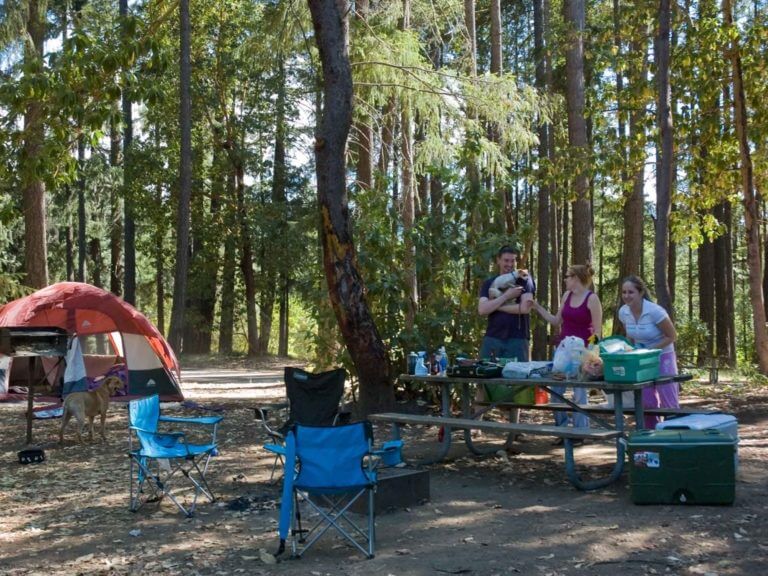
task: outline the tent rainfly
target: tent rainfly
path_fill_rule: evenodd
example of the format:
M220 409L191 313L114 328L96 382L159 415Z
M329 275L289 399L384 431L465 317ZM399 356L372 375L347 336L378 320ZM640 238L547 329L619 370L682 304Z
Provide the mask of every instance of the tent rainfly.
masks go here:
M151 322L132 306L110 292L85 283L63 282L49 286L30 295L8 303L0 308L0 327L22 327L56 326L66 330L73 339L70 348L83 351L83 367L89 379L98 378L119 366L126 381L126 398L159 394L162 401L181 401L183 397L179 384L180 370L174 353L164 338ZM9 366L0 371L0 393L6 392L12 370ZM85 381L79 376L77 389L81 389ZM6 357L3 362L10 364Z

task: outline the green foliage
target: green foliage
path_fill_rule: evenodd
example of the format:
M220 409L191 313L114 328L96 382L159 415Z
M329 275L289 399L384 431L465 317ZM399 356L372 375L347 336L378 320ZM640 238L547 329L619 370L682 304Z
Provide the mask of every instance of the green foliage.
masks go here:
M677 339L675 343L675 349L678 355L693 358L697 355L699 350L704 346L709 336L709 332L705 323L696 318L691 318L684 321L677 321L675 327L677 334Z
M502 243L518 242L529 258L538 256L538 200L545 186L561 219L573 197L573 176L585 171L592 186L596 280L608 324L618 301L618 274L623 242L623 207L638 172L651 184L656 128L656 97L652 52L657 6L650 3L617 4L619 22L614 22L614 4L600 1L589 6L585 39L587 110L591 147L576 154L569 147L565 101L564 26L559 2L553 3L545 37L553 90L534 90L535 65L530 4L502 3L503 75L489 75L490 29L486 7L477 5L477 55L469 54L462 3L441 0L410 3L410 29L403 30L403 3L372 3L366 21L352 17L350 50L355 92L355 121L368 123L375 133L373 160L379 167L372 191L349 186L350 214L369 306L395 366L402 366L406 352L446 345L451 356L476 353L485 322L476 312L478 284L492 272L495 252ZM44 60L23 59L25 41L23 3L7 2L0 12L0 298L20 295L23 265L22 183L39 177L47 184L49 263L52 281L66 278L67 243L77 226L76 194L79 181L84 180L87 242L101 246L101 259L87 256L90 281L98 269L104 282L111 235L121 232L123 199L135 206L139 304L154 319L159 312L154 281L159 265L168 301L172 293L178 184L178 5L164 1L132 3L129 16L120 19L115 1L91 0L76 17L69 11L66 42L49 44ZM318 243L312 140L321 75L306 2L192 2L194 152L191 287L205 291L212 276L218 299L224 246L227 238L242 246L233 181L240 167L244 173L245 228L251 238L260 303L283 275L290 277L290 354L351 367L330 308ZM736 28L724 30L718 3L678 6L672 66L676 172L671 231L677 246L676 322L681 354L693 353L708 335L698 316L696 249L730 231L737 277L735 300L739 362L754 362L752 313L746 288L738 150L725 88L731 80L725 52L732 38L740 39L756 189L764 190L768 181L767 21L761 3L738 15ZM413 125L413 166L417 192L415 225L408 231L403 224L401 121L405 110ZM135 104L134 139L125 172L120 155L111 166L109 137L121 131L120 98L126 93ZM24 115L32 103L40 106L46 123L41 152L33 161L24 156ZM653 196L646 198L642 275L652 281ZM288 161L285 192L273 192L277 133L284 134ZM413 262L420 300L412 328L407 322L405 262ZM244 292L238 271L235 347L246 350ZM48 38L61 39L62 3L50 4ZM538 128L546 122L553 147L551 158L538 158ZM387 166L381 164L383 128L395 130ZM558 260L568 262L568 232L552 229L560 242ZM79 167L74 152L79 137L87 142L87 160ZM715 206L731 202L731 222L716 216ZM349 149L357 155L358 132L352 131ZM471 56L476 56L477 74L469 74ZM284 89L284 106L276 97Z

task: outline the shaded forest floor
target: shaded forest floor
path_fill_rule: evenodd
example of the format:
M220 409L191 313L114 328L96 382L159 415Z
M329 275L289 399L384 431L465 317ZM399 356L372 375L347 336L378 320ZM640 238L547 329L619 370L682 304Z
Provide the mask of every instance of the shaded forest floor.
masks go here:
M203 407L220 409L225 418L220 429L221 453L213 462L208 476L219 500L213 504L202 502L194 519L186 519L166 502L131 513L128 509L127 419L124 404L111 404L106 442L77 446L70 429L63 449L56 446L60 420L35 421L34 440L46 450L47 461L22 467L15 458L25 435L24 404L0 404L0 575L146 574L183 575L275 574L352 575L529 574L547 576L582 575L751 575L764 573L768 552L768 449L765 438L768 427L768 388L735 386L723 381L717 388L704 384L686 385L683 396L685 403L732 412L739 418L741 440L736 503L732 506L633 506L626 474L613 486L590 494L577 491L565 479L562 451L547 438L524 438L516 446L520 455L471 457L457 440L450 462L429 466L431 499L423 504L393 510L377 516L377 555L368 561L335 538L326 538L302 560L285 560L275 565L266 564L260 550L275 551L279 489L267 483L272 461L261 448L266 438L253 420L253 404L282 397L282 360L232 361L215 367L204 359L183 359L185 397ZM436 429L407 429L406 456L421 455L434 448ZM611 453L606 447L590 444L577 449L577 462L594 465L605 471ZM164 413L186 415L196 412L171 406ZM484 436L480 441L500 443L499 439ZM377 440L386 440L386 431L379 430Z

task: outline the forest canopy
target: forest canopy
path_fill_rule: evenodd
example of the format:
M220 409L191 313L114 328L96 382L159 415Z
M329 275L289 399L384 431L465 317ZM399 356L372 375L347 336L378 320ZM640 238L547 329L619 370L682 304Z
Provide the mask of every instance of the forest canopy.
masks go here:
M353 91L351 127L345 151L346 185L343 195L365 299L394 373L402 370L408 352L446 346L449 356L477 354L485 320L476 314L479 284L492 273L495 253L502 244L518 245L537 284L537 299L556 310L569 263L591 263L604 309L604 334L615 332L620 279L631 273L645 278L678 327L678 352L690 365L754 366L768 374L768 339L765 328L765 187L768 170L768 11L764 0L741 2L554 1L448 0L385 2L343 2ZM4 0L0 14L0 303L59 280L82 280L118 293L144 311L183 353L291 354L324 365L353 364L341 339L324 274L315 157L324 102L323 71L309 6L305 1L93 0ZM534 319L533 358L549 356L547 325Z

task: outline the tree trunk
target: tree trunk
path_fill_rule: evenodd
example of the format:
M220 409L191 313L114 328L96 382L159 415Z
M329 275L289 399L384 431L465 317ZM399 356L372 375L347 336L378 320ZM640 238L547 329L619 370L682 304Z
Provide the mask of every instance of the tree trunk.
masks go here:
M470 135L465 143L466 151L466 176L468 183L468 195L471 211L467 214L466 225L468 229L467 238L467 245L475 256L466 263L464 290L474 297L478 297L481 277L473 274L473 270L479 270L488 265L487 261L477 248L484 236L487 222L481 215L479 204L481 192L481 178L477 155L477 143L471 140L474 136ZM468 38L467 76L475 81L477 77L477 46L475 0L464 0L464 19ZM478 112L473 106L469 105L466 112L469 117L475 120L479 118ZM514 234L514 230L506 229L508 235Z
M82 133L77 140L78 173L77 188L78 239L78 262L76 278L78 282L86 282L86 262L88 249L86 235L87 218L86 213L85 184L84 167L85 169L85 141Z
M348 350L357 370L360 382L359 414L363 416L375 411L388 409L394 404L394 391L390 381L390 368L386 350L369 310L365 297L365 287L359 271L350 225L346 186L345 153L352 112L352 80L347 49L347 4L342 0L308 0L323 72L323 110L315 147L318 197L321 219L321 241L323 248L323 261L331 303Z
M133 182L133 166L132 151L133 129L132 102L128 90L124 88L122 92L123 138L123 159L124 237L124 298L126 302L136 305L136 251L135 212L132 188ZM124 19L128 14L128 0L119 0L119 13ZM125 70L126 75L131 71Z
M289 309L290 281L288 277L287 271L283 271L280 276L279 289L280 287L279 327L278 356L284 357L288 355L289 325Z
M237 228L238 212L236 208L239 204L239 196L236 192L234 171L230 168L226 182L227 195L230 200L225 203L225 213L224 217L225 229L230 231L226 236L224 243L224 253L222 269L221 304L220 315L218 351L220 355L228 355L232 353L233 349L235 285L237 241Z
M704 366L706 359L712 357L712 350L713 337L716 331L715 322L715 308L714 277L715 255L712 242L707 239L698 249L698 262L699 305L698 314L701 321L706 325L709 335L705 342L701 344L697 352L697 363L700 367Z
M732 269L732 262L728 260L730 255L728 249L731 240L730 231L731 227L730 218L730 202L726 200L715 206L714 211L715 217L724 227L726 231L723 235L717 237L714 242L714 266L710 270L714 271L715 293L715 355L719 360L724 358L726 365L731 356L730 343L730 335L734 329L733 306L734 294L728 290L734 283L728 279Z
M659 151L657 155L656 186L656 209L654 255L654 271L655 289L658 302L674 318L673 309L667 275L668 265L669 226L672 187L674 178L673 137L673 125L671 105L670 64L670 39L671 5L670 0L660 0L658 17L659 21L658 33L655 39L655 53L657 69L657 123L660 134Z
M66 277L67 281L74 281L75 266L74 263L74 233L70 214L67 217L67 222L63 232L66 252L65 260L66 272ZM64 190L65 195L68 199L70 195L70 190L68 186L65 185Z
M566 79L567 89L566 96L568 123L568 136L576 171L572 181L576 198L572 206L573 232L572 236L573 256L571 262L578 263L590 263L593 258L592 219L592 210L589 198L589 183L586 166L589 148L585 115L585 102L584 53L583 40L585 24L585 0L565 0L563 8L565 23L567 30L566 53Z
M747 111L746 96L743 84L739 43L736 35L732 35L729 53L732 68L733 100L736 133L741 157L740 168L744 209L744 220L747 251L747 263L749 279L749 294L753 315L753 324L755 347L760 373L768 376L768 332L766 328L766 317L762 289L762 269L760 257L759 214L753 179L753 169L747 129ZM730 29L733 25L732 9L730 0L723 0L723 13L726 27Z
M363 190L370 190L373 186L373 131L367 114L355 123L355 127L354 132L356 136L356 183L359 188ZM367 25L367 19L370 7L370 0L356 0L355 5L355 17L361 25L359 29L364 30Z
M192 224L191 259L183 333L184 351L190 354L207 354L211 352L220 262L220 251L223 239L221 232L224 228L221 208L225 189L224 173L225 155L220 142L216 141L213 147L210 192L210 207L206 209L206 195L200 186L196 186L192 191Z
M45 185L37 167L44 153L44 109L42 103L37 101L31 101L27 104L24 116L24 131L23 152L21 156L21 183L24 213L24 248L26 285L35 288L42 288L48 285ZM37 71L42 73L44 65L43 58L43 49L46 31L46 18L47 2L43 0L29 0L26 27L29 41L25 43L24 57L26 70L33 74Z
M155 294L157 310L157 315L156 326L161 334L166 334L165 303L165 247L164 242L166 231L166 225L159 223L154 233L155 288ZM162 182L158 181L155 185L155 202L158 210L163 210L164 203L163 198L163 187ZM162 218L159 222L165 222Z
M407 332L413 330L419 305L419 300L415 245L414 240L414 227L416 211L416 187L413 164L412 149L413 130L410 103L405 93L400 99L401 122L400 126L401 149L401 169L402 195L401 212L404 253L402 265L402 278L405 291L405 316L404 325ZM410 0L403 0L403 16L400 29L407 32L410 27Z
M265 243L269 248L268 253L263 261L262 272L263 278L260 311L259 353L264 354L268 353L276 294L278 290L278 281L282 278L287 254L287 199L286 195L287 181L286 146L287 127L286 116L286 91L283 58L279 58L278 71L279 84L276 103L276 128L273 164L273 175L271 195L271 201L277 220L274 224L274 233L271 238L265 238Z
M728 344L726 349L723 354L727 353L727 357L722 357L718 349L718 360L723 361L730 367L736 367L736 356L737 352L736 348L735 307L735 285L733 265L733 219L731 203L727 201L725 208L726 238L725 244L726 282L725 293L730 296L725 301L727 320L726 325L728 329L727 334Z
M179 112L180 134L180 161L179 194L177 222L176 260L175 264L174 287L168 342L175 351L183 351L182 335L184 330L189 258L190 205L192 182L192 159L191 136L192 127L191 110L191 28L189 6L189 0L180 0L179 5L180 33L180 101Z
M401 135L402 177L402 205L401 209L404 241L404 254L402 270L405 289L405 329L409 331L413 330L416 315L418 308L418 291L415 247L413 238L415 217L415 186L414 182L411 145L412 129L408 103L403 101L401 113Z
M95 286L102 288L103 287L102 274L101 275L102 269L101 244L99 237L90 238L88 245L91 262L91 283Z
M375 182L376 190L385 192L387 184L387 176L392 161L394 137L396 120L396 105L394 97L390 97L383 113L383 118L381 132L381 145L379 157L377 164L377 173Z
M623 209L623 237L622 254L620 263L619 284L622 279L630 275L641 275L643 247L644 197L645 178L644 167L646 134L643 126L644 111L636 107L629 113L629 143L626 152L628 166L626 175L632 179L629 194L625 193ZM631 50L635 54L642 54L639 68L631 74L629 88L637 92L644 82L648 65L648 52L640 41L634 41ZM621 286L619 285L615 310L613 320L613 334L624 334L624 326L618 319L618 313L621 303Z
M550 286L549 282L553 255L552 248L551 209L551 187L541 173L537 207L538 231L537 286L536 298L545 305L549 302ZM547 70L549 63L547 58L545 36L548 19L545 0L534 0L534 35L535 75L536 87L544 94L547 89ZM538 321L534 325L532 359L548 358L548 323ZM551 125L542 123L538 128L539 138L538 154L540 165L550 157L548 132L552 129Z
M110 276L109 285L110 292L118 296L122 294L122 278L123 274L122 259L122 238L123 234L122 219L122 199L118 188L113 186L110 190L111 225L109 230L110 244ZM116 121L112 118L110 125L110 166L114 168L120 165L120 148L121 140Z
M258 355L258 323L256 311L256 283L253 265L252 241L249 226L245 201L245 194L244 171L242 164L238 163L236 167L236 182L240 236L240 267L245 287L248 347L247 345L247 355L252 357Z

